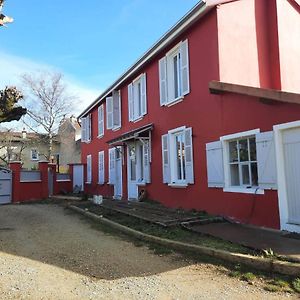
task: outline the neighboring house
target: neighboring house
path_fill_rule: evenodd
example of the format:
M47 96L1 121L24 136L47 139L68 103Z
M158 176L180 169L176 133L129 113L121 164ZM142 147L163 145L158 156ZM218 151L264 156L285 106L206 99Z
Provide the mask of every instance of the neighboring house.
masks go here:
M43 161L47 160L48 152L48 144L46 135L23 131L21 132L16 132L9 130L0 132L0 164L6 167L10 161L21 161L23 169L37 169L39 161ZM59 171L63 172L63 171L67 170L69 163L79 163L81 154L80 151L80 126L74 117L62 119L57 135L53 138L52 156L49 161L55 163L59 166Z
M300 232L300 118L300 6L297 0L268 0L210 1L200 2L85 110L80 116L83 128L82 161L87 164L85 191L91 194L102 194L120 199L137 200L141 189L146 190L148 197L171 207L202 210L215 214L226 216L245 223Z

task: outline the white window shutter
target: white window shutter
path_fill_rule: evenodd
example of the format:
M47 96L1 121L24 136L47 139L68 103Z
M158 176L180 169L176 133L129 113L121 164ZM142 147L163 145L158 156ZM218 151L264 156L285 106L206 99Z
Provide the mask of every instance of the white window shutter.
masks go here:
M143 73L141 77L141 111L142 115L146 115L147 113L147 96L146 79L146 73Z
M92 182L92 157L93 156L89 155L87 157L87 182L90 183Z
M162 136L162 158L163 176L163 183L170 183L171 181L170 166L169 147L169 136L170 135L166 134Z
M117 128L121 127L121 102L120 91L113 91L113 128Z
M221 141L214 141L216 142L207 143L206 146L206 151L207 169L208 187L223 187L225 186L224 181L224 169L223 154L223 150Z
M134 106L133 89L133 85L131 82L128 86L128 109L129 117L129 121L133 121L134 119Z
M107 129L112 129L113 127L113 97L107 97L106 100L106 109L107 125Z
M115 156L116 158L115 153L116 149L114 148L110 148L109 151L109 183L111 184L115 184Z
M104 134L104 109L103 104L98 107L98 136L103 136Z
M147 141L145 141L143 147L143 156L144 167L143 165L144 171L144 179L145 183L149 183L151 182L150 175L150 150L149 145L151 144Z
M86 142L86 118L82 118L81 121L81 136L82 142Z
M193 152L192 133L192 128L186 128L185 131L185 149L184 147L185 152L184 159L185 157L185 162L186 182L190 184L193 184L194 182L194 177L193 158Z
M88 122L87 120L87 141L91 141L92 131L92 114L89 114L87 118Z
M258 186L263 189L277 189L277 179L276 158L275 151L274 134L271 130L270 132L258 133L256 136L256 152L257 156L258 178Z
M160 95L160 105L162 106L166 104L167 102L167 62L166 57L163 57L163 58L159 60L159 77Z
M189 93L190 91L189 72L189 64L188 45L188 41L186 40L182 42L180 46L180 52L181 58L180 63L181 61L181 73L182 95L185 95Z
M99 176L98 180L99 184L104 184L105 179L104 178L104 151L100 151L102 152L99 152L98 157L99 171L99 175L97 176Z

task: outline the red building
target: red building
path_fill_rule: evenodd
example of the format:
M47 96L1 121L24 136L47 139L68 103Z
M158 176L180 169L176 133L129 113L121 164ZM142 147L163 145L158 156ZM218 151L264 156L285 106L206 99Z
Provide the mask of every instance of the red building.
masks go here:
M148 197L171 207L204 210L210 213L226 216L245 223L300 232L300 100L300 0L241 0L237 1L201 1L101 95L80 115L83 130L82 161L87 164L85 191L91 194L100 194L118 199L137 200L141 189L146 191Z

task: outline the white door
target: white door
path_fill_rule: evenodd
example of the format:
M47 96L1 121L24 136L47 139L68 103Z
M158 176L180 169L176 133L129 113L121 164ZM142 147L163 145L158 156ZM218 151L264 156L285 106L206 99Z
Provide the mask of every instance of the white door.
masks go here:
M137 181L138 183L137 160L138 157L137 152L137 147L136 143L129 143L127 149L127 157L128 175L128 199L131 200L137 200L138 196L138 188Z
M81 189L79 190L82 191L84 190L84 169L83 165L74 165L73 168L73 191L76 185L77 186Z
M283 141L284 163L285 173L286 187L286 191L288 211L288 223L293 224L300 225L300 127L296 128L290 129L283 131L282 139Z
M121 199L122 197L122 149L121 147L117 147L115 153L115 175L114 194L114 198L117 199Z

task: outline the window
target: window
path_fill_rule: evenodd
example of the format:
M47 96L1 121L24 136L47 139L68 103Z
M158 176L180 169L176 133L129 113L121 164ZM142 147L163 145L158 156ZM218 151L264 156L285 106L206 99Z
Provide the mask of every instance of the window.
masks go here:
M188 48L188 44L187 40L180 43L167 53L168 54L159 61L159 69L160 91L160 102L161 106L171 104L176 102L182 98L190 92L189 79L189 67Z
M222 188L226 192L237 192L244 193L263 194L265 189L277 189L276 159L274 141L274 134L272 131L268 132L262 132L258 129L222 136L220 140L211 142L206 144L207 173L208 187L213 188Z
M253 187L258 187L257 157L256 159L256 143L255 136L250 137L243 137L236 140L228 141L229 164L230 186L240 186L248 188Z
M121 100L120 91L113 91L112 96L106 98L106 104L107 124L107 129L117 130L117 129L121 128Z
M85 183L91 183L92 181L92 157L91 155L87 155L87 182Z
M91 141L91 114L90 114L86 117L81 119L82 138L82 142L83 142L87 143Z
M99 161L98 162L99 173L98 177L99 175L98 182L100 184L104 184L105 180L105 176L104 169L105 171L104 162L104 151L102 151L98 153L98 157Z
M194 183L193 159L192 138L192 128L181 127L176 129L169 131L169 133L162 136L162 147L163 169L163 177L164 183L167 183L171 186L185 186Z
M128 103L129 117L129 121L135 121L143 117L147 112L146 81L146 74L144 73L128 85Z
M31 160L38 160L39 158L38 150L36 149L31 149Z
M102 137L104 134L104 106L103 104L98 107L98 137Z

